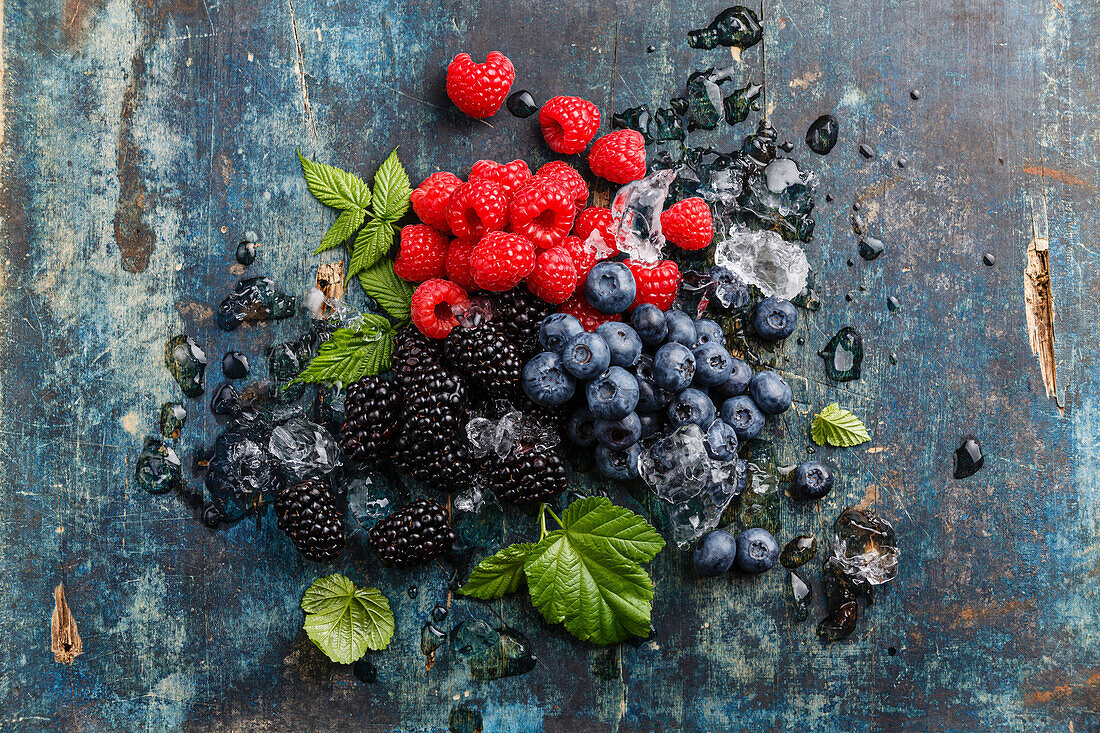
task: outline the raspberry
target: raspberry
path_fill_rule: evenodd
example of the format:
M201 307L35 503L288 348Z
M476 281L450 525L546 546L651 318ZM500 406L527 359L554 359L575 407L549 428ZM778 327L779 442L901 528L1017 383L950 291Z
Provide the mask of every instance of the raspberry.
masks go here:
M586 331L594 332L600 324L611 321L621 321L621 316L617 314L611 315L601 313L588 304L582 293L577 293L558 307L558 312L572 315L578 319Z
M451 173L443 171L434 173L424 180L411 194L411 204L416 214L422 222L445 233L450 233L451 230L446 218L446 212L455 191L463 182L459 177Z
M509 197L502 185L494 181L482 179L463 184L456 189L447 211L447 221L455 236L466 239L480 238L485 232L502 229L507 224L507 210Z
M627 259L625 263L635 278L636 288L636 296L631 306L635 307L642 303L650 303L663 310L668 310L672 305L678 290L681 277L677 264L670 260L662 260L654 264L635 262Z
M593 174L615 183L624 184L642 178L645 174L646 167L645 160L646 156L644 138L640 133L634 130L620 130L604 135L596 141L589 152L589 164Z
M539 112L539 121L545 140L551 149L562 154L574 154L582 152L588 145L599 128L600 116L598 108L592 103L577 97L565 96L555 96L545 103Z
M454 283L469 291L478 289L470 271L470 257L477 240L454 239L451 243L445 258L445 268L446 276Z
M563 240L562 245L570 254L577 275L577 287L581 285L591 269L595 266L597 259L594 249L588 246L585 241L576 236L570 235Z
M617 252L613 229L614 225L614 218L610 209L601 207L589 207L580 213L577 217L573 233L583 242L587 242L592 231L599 231L605 245L613 253Z
M469 54L459 53L448 66L446 78L446 91L448 96L463 113L475 118L483 118L490 117L496 113L504 101L515 78L515 72L512 62L500 52L495 51L488 54L487 59L484 63L474 63Z
M577 272L568 250L559 246L544 251L538 256L535 267L526 279L528 288L533 294L550 303L562 303L573 293L578 283Z
M575 214L575 208L569 193L560 182L547 178L534 178L517 191L509 207L509 219L513 231L528 237L537 247L544 249L559 244L572 228Z
M684 250L697 250L710 245L714 235L713 222L710 210L705 201L697 196L682 200L663 212L660 217L662 232L668 241Z
M562 161L551 161L542 166L537 172L536 177L550 178L562 182L570 193L574 201L577 212L583 210L587 204L589 189L584 179L576 169Z
M393 266L394 273L408 282L423 282L429 279L442 276L449 242L446 236L428 225L419 224L402 227L400 234L400 248Z
M437 278L428 280L417 287L411 299L411 315L414 325L427 336L438 339L445 338L452 328L457 325L457 320L452 311L452 306L469 300L466 291L456 284L446 280Z
M469 180L492 180L503 186L508 196L514 195L517 190L530 179L532 175L525 161L517 159L505 164L499 164L491 160L480 160L473 165Z
M532 270L536 262L535 246L523 235L494 231L485 235L474 248L469 262L473 278L477 285L486 290L497 292L509 290L519 284Z

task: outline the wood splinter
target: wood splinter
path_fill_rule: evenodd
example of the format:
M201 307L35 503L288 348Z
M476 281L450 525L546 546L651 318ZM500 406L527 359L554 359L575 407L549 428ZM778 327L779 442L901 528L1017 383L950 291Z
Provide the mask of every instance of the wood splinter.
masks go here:
M56 662L71 665L77 656L82 655L82 642L75 622L66 601L63 584L59 583L54 592L55 605L52 616L51 625L51 647Z

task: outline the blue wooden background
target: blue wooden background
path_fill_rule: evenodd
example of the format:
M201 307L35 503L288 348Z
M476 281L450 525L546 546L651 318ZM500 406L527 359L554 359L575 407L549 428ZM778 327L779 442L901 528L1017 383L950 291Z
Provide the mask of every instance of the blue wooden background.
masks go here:
M462 660L445 647L427 671L419 630L445 592L444 571L386 572L364 557L340 568L383 589L394 604L398 631L390 650L373 657L380 681L366 685L319 655L301 631L300 594L320 570L301 561L270 520L211 533L173 496L151 497L133 484L134 459L162 404L179 395L161 360L165 338L186 331L207 347L213 387L221 354L231 345L252 356L260 375L264 347L297 334L300 322L220 333L210 310L242 273L232 253L246 230L264 242L251 273L268 273L296 293L311 285L317 260L311 253L331 215L308 196L292 150L369 174L396 144L415 181L438 169L464 170L477 158L545 160L537 124L500 114L484 125L451 111L440 89L447 60L459 51L502 50L515 61L518 82L542 100L561 92L592 98L604 113L673 96L692 69L730 63L729 50L691 51L684 36L725 6L711 2L190 0L0 0L0 225L0 493L0 731L443 731L456 704L480 712L485 731L1100 730L1100 459L1098 139L1100 71L1100 5L1090 0L781 0L765 8L769 100L774 124L822 183L816 236L808 248L824 304L785 346L798 404L774 433L781 463L803 460L809 414L836 399L866 418L874 442L829 456L841 467L840 488L818 507L784 505L782 541L805 530L823 536L844 504L871 501L896 525L903 551L901 571L846 642L825 647L784 606L779 571L754 580L695 581L687 556L665 551L653 565L657 594L652 639L607 650L589 648L542 624L525 602L453 603L451 618L472 614L525 631L540 661L530 674L489 682L472 681ZM1024 294L1029 242L1048 240L1058 403L1050 399L1028 337ZM862 330L868 352L862 380L839 386L825 378L816 351L844 324ZM85 651L71 667L56 663L49 649L53 588L63 580ZM876 263L859 262L848 218L856 198L889 249ZM809 122L831 110L841 119L841 144L819 159L801 143ZM951 451L969 433L987 449L986 468L971 479L951 479ZM205 404L193 401L182 450L211 442L218 429ZM738 81L760 76L755 48L740 61ZM862 141L876 145L882 156L866 162L855 151ZM714 138L728 148L751 122Z

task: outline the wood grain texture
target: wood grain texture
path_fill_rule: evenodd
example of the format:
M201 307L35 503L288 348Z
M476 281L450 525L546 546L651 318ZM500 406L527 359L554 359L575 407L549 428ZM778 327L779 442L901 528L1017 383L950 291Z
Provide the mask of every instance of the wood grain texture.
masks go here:
M902 569L847 642L825 647L784 608L779 571L751 581L696 581L686 555L664 551L652 566L657 592L652 639L609 649L592 649L543 624L525 601L452 602L451 621L473 614L522 629L541 661L527 676L474 682L459 656L442 648L427 671L418 631L445 592L445 571L389 572L363 556L338 569L383 588L394 605L398 631L371 686L322 658L301 632L300 594L317 575L267 521L207 532L176 498L147 496L132 482L134 460L163 403L179 396L161 358L165 339L185 331L212 356L207 386L217 385L217 358L231 347L253 356L260 371L265 346L297 335L300 321L221 333L211 311L242 273L233 256L243 232L255 229L264 245L249 273L269 273L290 291L312 286L318 259L311 254L332 217L307 192L292 151L369 174L397 144L415 182L438 169L465 171L477 158L547 160L536 124L500 114L483 124L455 113L441 91L445 64L458 51L502 50L516 62L518 83L542 100L560 92L584 96L611 111L673 97L691 69L730 63L728 51L691 51L683 35L725 7L719 3L484 1L472 3L321 0L5 0L0 34L0 263L0 493L0 731L444 731L454 705L480 710L486 731L1100 731L1100 271L1097 134L1100 117L1100 6L1088 0L782 0L767 8L768 100L774 123L837 201L819 204L816 236L808 248L824 301L784 350L798 403L773 429L781 464L804 459L809 415L834 400L864 416L874 440L866 447L825 453L840 467L841 487L817 507L784 504L782 540L810 530L821 538L842 506L869 498L895 523L903 547ZM1024 292L1029 242L1047 239L1059 415L1029 341ZM844 324L863 331L867 352L861 381L838 385L826 379L816 352ZM85 651L71 666L55 663L49 646L54 587L62 582ZM889 249L876 263L844 264L856 251L847 208L854 199ZM950 454L964 434L978 435L987 453L985 470L964 482L951 479ZM828 110L841 120L841 144L819 159L801 144L807 125ZM219 428L203 401L191 401L180 454L211 443ZM756 49L741 58L736 81L761 77ZM495 532L523 538L531 522L511 514ZM732 147L754 122L714 135L718 147ZM866 162L855 151L861 141L876 145L881 157Z

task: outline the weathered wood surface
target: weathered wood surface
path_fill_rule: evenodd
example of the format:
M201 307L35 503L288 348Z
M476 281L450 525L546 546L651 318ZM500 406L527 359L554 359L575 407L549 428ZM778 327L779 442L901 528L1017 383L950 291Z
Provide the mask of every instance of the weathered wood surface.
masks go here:
M726 51L690 51L683 35L724 7L718 3L484 1L470 4L293 0L1 0L2 276L0 447L0 731L440 731L458 700L482 712L485 731L952 730L1100 730L1100 381L1097 377L1100 270L1096 205L1100 6L1088 0L776 1L766 12L769 98L777 128L817 170L834 204L821 204L810 259L818 267L824 307L800 326L805 346L787 345L799 403L776 434L784 463L804 458L806 416L835 398L867 417L874 443L832 456L842 470L841 487L817 508L785 507L782 541L806 529L823 536L840 507L870 497L897 526L904 553L901 572L847 642L825 647L784 608L779 571L753 581L696 582L685 556L666 551L654 563L657 597L652 640L609 650L590 649L543 625L524 601L454 605L518 627L531 636L541 663L525 677L472 682L461 659L442 653L427 672L418 631L444 590L443 571L393 574L362 558L345 569L384 588L395 604L398 633L372 686L327 663L301 634L300 594L319 570L300 561L271 521L208 532L176 498L146 496L132 481L134 459L163 402L179 395L161 360L164 339L182 331L196 336L214 362L230 344L259 359L267 343L296 334L299 323L219 333L210 310L241 274L232 253L243 231L256 230L264 243L254 273L266 272L299 292L310 283L318 259L310 255L330 215L307 195L292 150L368 173L397 144L414 178L483 158L545 160L535 123L500 114L487 125L454 114L440 91L446 60L459 51L505 51L537 98L576 92L611 110L669 98L691 70L728 62ZM842 388L824 378L816 351L841 324L863 330L868 349L862 380ZM1024 276L1032 244L1034 299L1042 293L1042 240L1047 240L1054 337L1044 374L1029 342ZM53 589L62 581L84 648L71 667L55 662L50 648ZM844 264L855 252L847 205L861 198L890 251L875 263ZM807 124L830 109L842 120L842 143L824 160L801 147ZM972 479L952 480L950 455L962 434L981 438L988 466ZM212 441L218 427L202 403L193 401L182 451ZM760 74L756 50L745 54L739 80ZM854 149L865 140L883 153L868 163ZM718 138L729 146L749 123ZM884 305L890 294L903 302L895 314Z

